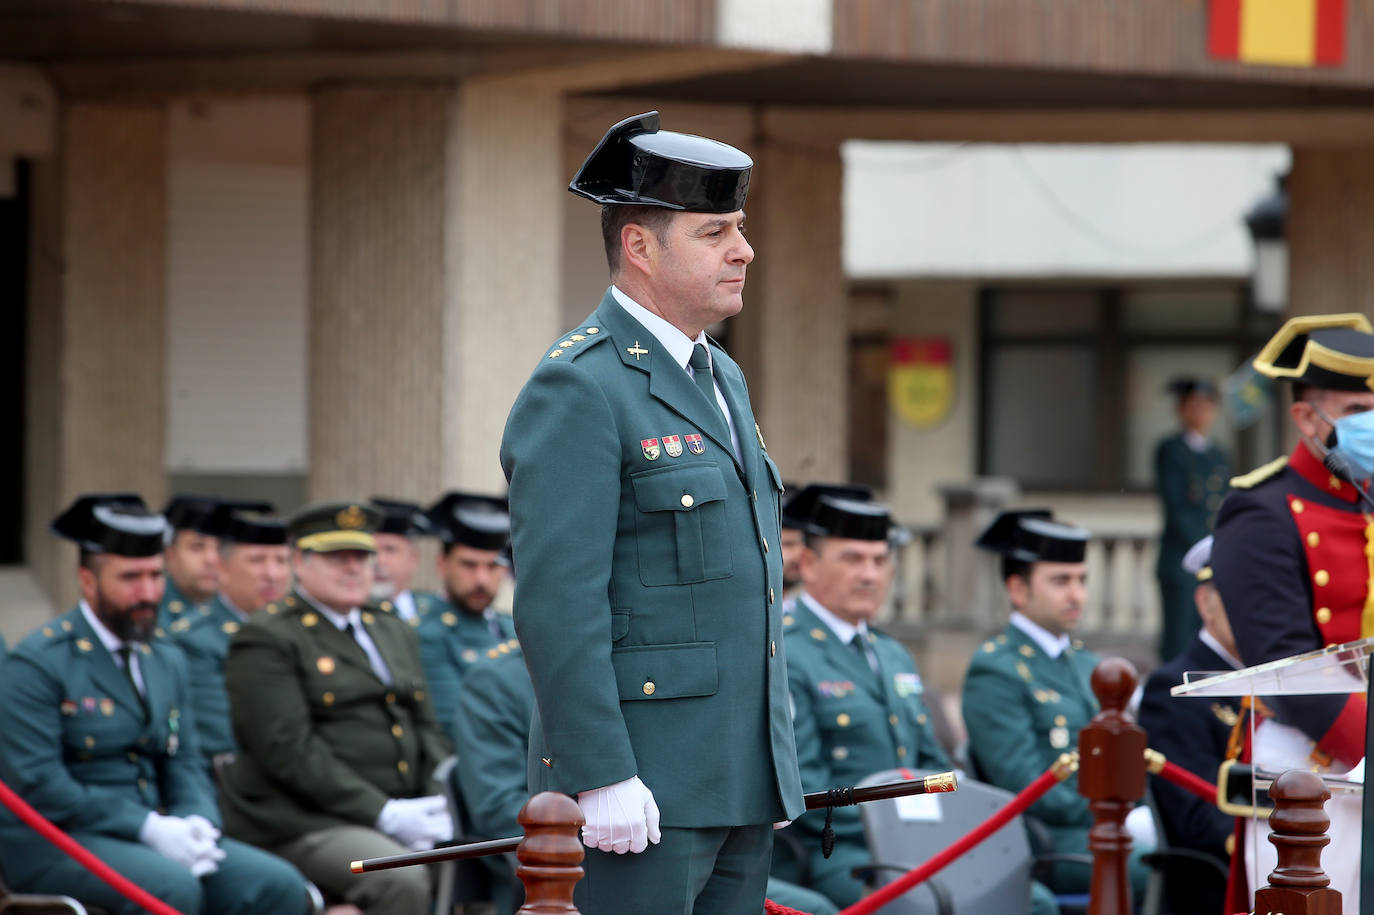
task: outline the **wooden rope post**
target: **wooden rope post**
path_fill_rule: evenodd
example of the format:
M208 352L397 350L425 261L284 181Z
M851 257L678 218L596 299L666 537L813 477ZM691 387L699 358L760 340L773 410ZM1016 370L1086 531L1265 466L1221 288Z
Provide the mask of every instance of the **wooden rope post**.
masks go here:
M1320 859L1322 850L1331 840L1326 834L1330 821L1323 807L1331 795L1318 775L1304 770L1290 770L1281 774L1272 784L1269 793L1275 808L1269 819L1271 830L1269 840L1277 849L1277 863L1267 886L1258 890L1255 901L1256 910L1260 912L1281 912L1285 915L1340 915L1342 908L1342 893L1330 887L1330 880L1321 867Z
M1131 839L1123 824L1127 815L1146 791L1144 753L1147 744L1145 731L1133 722L1125 709L1139 679L1133 666L1122 658L1110 658L1101 662L1092 674L1091 685L1102 709L1079 734L1080 764L1078 790L1088 801L1095 818L1088 842L1093 858L1089 915L1131 915L1132 903L1128 864Z
M518 861L517 874L525 886L525 902L517 915L578 915L573 900L574 887L583 875L584 850L579 834L584 818L576 802L566 795L553 792L543 792L531 798L519 812L518 821L526 833L516 852Z

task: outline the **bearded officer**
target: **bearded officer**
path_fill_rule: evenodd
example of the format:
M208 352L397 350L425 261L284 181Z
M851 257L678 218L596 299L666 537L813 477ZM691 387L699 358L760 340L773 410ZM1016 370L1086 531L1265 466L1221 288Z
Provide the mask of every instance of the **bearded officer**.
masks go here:
M196 738L187 673L180 652L154 635L163 579L164 517L149 513L137 494L84 495L52 522L53 532L78 544L81 605L28 636L0 666L0 777L34 808L115 869L181 913L305 912L307 901L304 878L283 860L219 834L220 815ZM143 911L8 814L0 814L0 853L7 881L15 891L67 894L118 915Z
M1299 439L1290 455L1234 479L1219 514L1212 556L1215 583L1228 614L1241 662L1254 666L1333 644L1374 636L1374 596L1369 585L1370 507L1361 493L1374 473L1374 334L1368 319L1359 313L1294 317L1266 344L1252 364L1261 374L1293 384L1293 402L1288 413ZM1256 730L1253 759L1264 767L1307 768L1344 773L1365 755L1366 698L1361 694L1265 697L1272 715ZM1359 898L1360 805L1358 797L1337 794L1327 806L1332 844L1322 863L1346 899ZM1249 836L1247 853L1258 852L1272 864L1274 852L1260 823Z
M799 765L804 790L819 791L834 785L851 785L876 772L900 766L944 770L953 766L936 738L922 698L922 683L911 656L897 640L868 626L887 598L892 576L890 535L894 526L886 506L822 494L812 502L800 568L803 587L787 625L788 674ZM807 813L791 828L803 831L803 845L814 852L809 863L811 885L840 906L852 905L864 895L864 886L850 874L854 867L870 863L858 809L850 807L833 810L834 852L827 858L821 853L822 811ZM774 872L794 881L798 878L786 856L776 854Z
M422 508L417 503L375 496L370 501L381 513L382 519L374 536L377 548L372 598L385 611L395 613L406 622L418 626L420 616L412 583L419 566L420 555L417 539L432 532L432 527Z
M355 876L348 871L352 860L428 848L452 837L452 819L433 772L450 750L435 719L422 672L414 629L392 614L362 610L372 585L373 531L380 518L374 507L344 502L306 506L288 520L295 590L284 599L280 611L257 614L241 627L231 643L224 671L240 753L223 774L221 789L227 832L291 859L318 887L360 907L367 915L413 915L429 907L432 890L428 869L415 866Z
M739 368L703 329L738 312L751 249L743 234L744 203L753 161L733 146L661 129L655 112L614 125L572 180L571 191L602 204L602 233L613 283L594 313L549 348L521 393L507 421L500 456L510 487L515 561L520 573L514 617L537 700L531 752L531 787L576 794L585 816L586 878L577 885L577 904L584 913L757 913L763 903L775 823L798 816L803 809L789 712L782 638L778 503L782 478L764 446Z
M224 664L232 637L251 616L268 608L277 611L276 603L285 597L290 584L289 554L286 525L279 517L226 509L219 544L221 567L221 591L208 603L175 619L169 627L169 638L182 650L190 673L195 726L208 771L217 774L232 761L236 750L228 696L224 681Z

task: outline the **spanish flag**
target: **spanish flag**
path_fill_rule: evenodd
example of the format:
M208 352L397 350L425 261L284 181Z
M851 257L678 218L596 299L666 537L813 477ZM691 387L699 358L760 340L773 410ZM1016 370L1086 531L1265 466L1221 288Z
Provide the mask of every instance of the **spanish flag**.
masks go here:
M1345 0L1210 0L1208 51L1213 58L1251 63L1301 67L1338 66L1343 63L1345 40Z

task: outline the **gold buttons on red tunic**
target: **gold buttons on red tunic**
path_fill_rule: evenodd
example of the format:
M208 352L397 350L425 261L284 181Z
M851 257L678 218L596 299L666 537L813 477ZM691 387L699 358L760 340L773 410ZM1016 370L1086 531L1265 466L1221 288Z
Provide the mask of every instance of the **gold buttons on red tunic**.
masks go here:
M1329 623L1332 618L1332 612L1330 608L1326 607L1321 607L1315 611L1315 618L1318 623L1324 625Z
M1329 583L1330 577L1329 571L1322 569L1316 571L1313 577L1314 583L1318 586L1325 586Z

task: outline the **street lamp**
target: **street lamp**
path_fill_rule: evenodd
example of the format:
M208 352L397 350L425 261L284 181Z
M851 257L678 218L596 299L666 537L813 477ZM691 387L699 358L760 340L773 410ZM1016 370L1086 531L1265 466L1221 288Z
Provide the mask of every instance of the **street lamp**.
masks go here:
M1273 193L1258 202L1244 217L1246 225L1255 246L1255 260L1252 278L1253 301L1258 311L1281 315L1287 303L1288 279L1288 247L1286 239L1286 219L1288 207L1288 197L1286 189L1287 174L1276 176L1276 187Z

